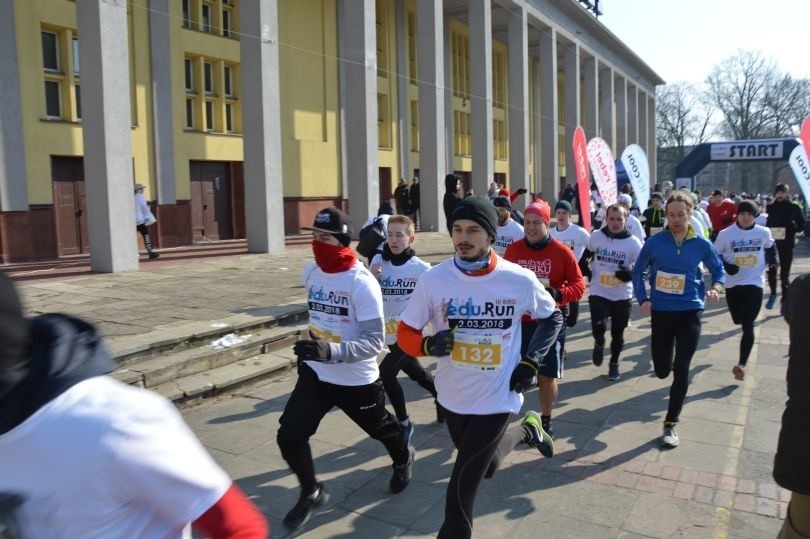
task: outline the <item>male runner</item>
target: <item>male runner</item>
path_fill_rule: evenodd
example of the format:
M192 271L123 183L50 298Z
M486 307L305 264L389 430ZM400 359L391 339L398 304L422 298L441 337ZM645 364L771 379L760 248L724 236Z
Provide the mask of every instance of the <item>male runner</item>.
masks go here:
M493 203L498 212L498 226L496 242L493 245L493 250L502 257L509 245L523 238L524 234L524 229L520 224L511 217L512 207L509 198L505 196L499 196L494 199Z
M804 220L800 207L790 201L788 185L779 183L774 190L774 202L767 206L768 217L767 224L776 243L776 249L779 260L782 298L781 303L781 312L783 316L787 311L787 293L795 243L795 235L804 229ZM776 264L769 264L768 275L770 295L766 305L767 310L773 308L776 300Z
M560 200L555 206L556 226L550 229L551 236L569 247L572 251L581 268L582 268L582 257L591 235L582 227L571 223L570 219L572 208L571 203L565 200ZM573 327L576 323L578 319L579 309L579 301L571 301L568 305L569 309L566 318L566 323L567 327Z

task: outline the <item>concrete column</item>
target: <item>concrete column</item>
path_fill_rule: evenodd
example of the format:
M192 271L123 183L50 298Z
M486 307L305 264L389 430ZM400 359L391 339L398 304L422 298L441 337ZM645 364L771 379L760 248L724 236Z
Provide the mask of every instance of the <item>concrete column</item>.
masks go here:
M82 127L85 153L84 168L86 186L91 269L97 272L118 272L138 269L137 237L134 228L134 205L131 136L131 114L127 11L127 3L122 0L85 0L76 4L82 72Z
M648 148L647 155L650 168L650 180L652 185L658 182L657 175L657 141L656 118L656 103L654 95L650 95L647 101L648 113L647 117L648 125Z
M540 111L542 127L540 140L542 157L541 161L542 173L541 192L546 200L554 199L559 189L559 154L558 127L559 121L558 106L557 31L553 28L541 29L540 38L540 75L541 107Z
M533 175L534 183L532 192L538 192L542 190L542 184L543 172L542 167L544 156L542 140L543 120L542 114L541 85L541 71L540 64L533 59L532 66L532 85L531 96L533 107L533 114L532 118L534 135L533 162Z
M377 120L378 116L377 99L376 26L374 0L342 0L345 17L339 30L344 36L346 62L340 63L345 72L345 106L346 136L342 141L346 148L349 210L354 226L354 233L359 232L359 227L369 215L376 214L379 197L378 143Z
M513 191L519 188L528 188L529 170L529 87L528 58L528 30L526 9L522 7L517 7L515 12L510 13L508 27L508 51L509 131L509 159L510 185Z
M283 199L279 64L277 0L267 0L260 2L245 2L240 5L240 26L243 33L249 36L260 36L260 39L242 39L240 50L242 68L243 126L246 229L249 253L265 253L284 249L284 224Z
M581 124L580 109L580 72L579 59L580 53L578 44L573 43L566 46L564 53L565 102L565 125L566 129L565 142L566 179L570 182L576 177L574 159L572 147L573 135L576 127ZM556 199L559 188L552 193L544 193L548 200ZM590 138L589 134L586 138Z
M175 162L173 114L172 101L173 97L172 84L171 48L170 41L171 29L170 18L164 15L170 11L169 0L149 0L149 9L150 54L152 85L152 118L155 161L155 175L157 187L157 200L159 204L176 204Z
M637 122L638 136L638 144L647 152L648 148L647 131L647 97L645 92L639 88L637 88L637 102L638 118Z
M419 92L420 179L420 212L422 230L446 230L446 221L443 216L442 201L444 193L444 178L446 168L445 143L445 90L443 0L417 0L417 35Z
M600 125L599 134L612 148L614 155L619 155L622 149L617 148L614 130L614 77L612 68L608 67L600 71L599 84L599 95Z
M586 134L586 138L589 139L599 135L599 84L598 63L594 57L584 58L583 65L583 69L585 105L583 125ZM569 138L573 139L573 133L571 133ZM572 178L569 172L567 177Z
M399 76L397 80L397 90L398 100L397 115L399 159L400 176L410 180L413 172L410 165L410 151L411 125L408 119L410 106L409 92L410 78L409 67L407 59L408 44L407 25L407 0L396 0L395 13L397 52L397 72Z
M615 88L616 114L616 147L617 151L623 151L628 144L627 135L627 79L619 75L616 79Z
M13 1L0 2L0 71L4 74L0 79L0 211L28 211L27 178L23 129L20 82Z
M471 178L472 187L477 194L484 194L494 177L493 152L493 122L492 101L493 97L492 80L492 45L491 0L469 0L469 13L470 72L471 102L472 173Z
M638 112L637 87L631 83L628 82L627 89L627 144L638 143Z

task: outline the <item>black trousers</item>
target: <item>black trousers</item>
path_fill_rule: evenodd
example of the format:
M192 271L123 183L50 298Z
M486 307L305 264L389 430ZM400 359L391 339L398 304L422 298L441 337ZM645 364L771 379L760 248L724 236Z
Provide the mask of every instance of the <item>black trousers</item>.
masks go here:
M701 310L678 311L661 311L651 310L651 349L654 368L656 375L661 379L668 377L669 373L673 372L673 381L670 391L666 421L677 422L688 390L690 364L699 340L701 328Z
M136 226L137 231L142 235L145 247L150 254L152 251L152 246L151 239L149 234L148 227L144 224L140 224Z
M579 302L578 301L574 302L567 304L568 309L568 313L565 317L565 323L567 327L574 327L578 321L579 311Z
M783 240L776 240L775 243L778 259L780 272L781 288L783 299L787 297L787 291L789 287L789 280L793 257L793 252L796 239L790 238ZM771 295L776 293L776 268L768 270L767 276Z
M509 412L489 415L461 415L445 409L445 419L450 435L457 450L457 457L451 475L447 490L445 510L445 518L438 535L438 539L466 539L472 536L474 503L481 481L492 476L506 455L519 443L523 442L525 434L521 426L507 429L512 416Z
M277 435L277 441L283 457L298 478L303 492L310 493L317 489L317 484L309 439L317 430L321 420L332 407L337 406L371 437L383 443L395 464L404 464L408 458L408 451L403 442L402 429L394 417L385 409L385 396L380 379L370 384L359 386L344 386L321 382L313 370L303 362L298 369L298 379L279 421L280 425Z
M604 346L607 327L607 320L611 319L611 354L610 363L618 363L620 354L623 349L624 341L624 332L629 322L631 307L631 300L610 300L597 296L589 296L592 334L598 346Z
M726 288L726 297L728 306L733 322L737 325L741 325L743 333L740 346L739 364L745 367L754 343L754 324L761 308L763 296L763 289L755 285L743 285Z
M437 393L435 388L433 376L423 368L417 359L405 353L394 343L389 348L389 352L382 361L380 365L381 379L386 393L395 412L396 417L400 422L408 419L404 393L397 379L397 374L403 370L409 377L436 398Z

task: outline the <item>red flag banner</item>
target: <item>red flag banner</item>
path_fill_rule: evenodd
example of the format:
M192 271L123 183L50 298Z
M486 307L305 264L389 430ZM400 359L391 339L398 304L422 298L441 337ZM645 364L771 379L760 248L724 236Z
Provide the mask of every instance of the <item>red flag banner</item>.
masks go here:
M807 154L810 154L810 115L804 119L801 127L800 134L800 138Z
M586 230L590 232L591 227L590 212L590 176L587 152L586 136L582 127L577 125L573 138L573 151L577 181L577 191L580 204L579 224Z

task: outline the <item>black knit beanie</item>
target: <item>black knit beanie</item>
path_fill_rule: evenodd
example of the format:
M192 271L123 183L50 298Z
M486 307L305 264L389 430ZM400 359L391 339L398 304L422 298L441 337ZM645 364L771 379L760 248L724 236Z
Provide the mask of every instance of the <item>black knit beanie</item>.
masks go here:
M758 216L759 210L755 202L748 200L743 200L737 204L737 213L741 213L745 212L749 213L754 216Z
M566 200L561 200L556 203L555 207L555 211L559 209L565 210L569 215L572 211L572 207L571 203Z
M498 218L498 212L493 204L488 199L477 196L469 196L462 200L452 214L449 220L450 232L452 235L452 228L453 224L456 220L465 219L471 220L479 224L491 237L493 242L497 238Z

